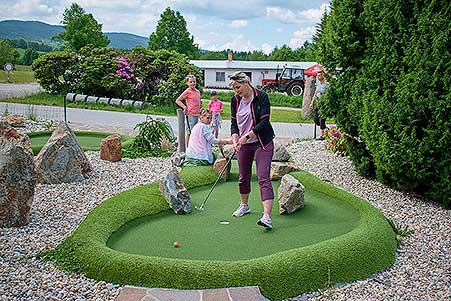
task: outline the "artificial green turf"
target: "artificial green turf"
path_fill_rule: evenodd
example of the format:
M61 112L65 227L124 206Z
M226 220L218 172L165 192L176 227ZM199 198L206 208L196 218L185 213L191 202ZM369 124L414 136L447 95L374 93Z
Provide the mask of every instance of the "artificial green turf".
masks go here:
M350 231L356 226L360 216L357 211L348 204L315 190L307 189L305 195L305 208L290 215L279 215L277 200L273 206L273 219L274 229L270 231L264 231L255 223L261 216L262 209L256 176L253 178L250 199L251 214L238 218L233 218L231 214L239 204L239 194L237 184L237 175L232 173L233 177L227 182L221 182L216 187L203 212L199 212L193 209L192 213L188 215L176 215L169 211L162 212L157 215L149 216L134 220L124 225L110 237L107 244L110 248L124 252L142 255L203 260L245 260L265 256L279 252L313 244L339 236ZM200 205L210 190L211 184L190 190L190 194L194 205ZM277 199L277 190L281 182L277 181L273 183ZM179 242L180 247L175 249L172 245L174 241ZM219 221L229 221L230 225L222 225ZM237 170L235 165L232 170Z
M80 144L85 151L91 150L92 151L98 151L100 148L101 140L112 134L110 133L101 132L81 131L74 131L75 134ZM44 145L45 145L52 134L52 131L44 131L40 132L27 133L30 138L30 142L34 155L37 155ZM132 137L121 135L122 142L128 141Z
M263 294L272 299L283 299L338 283L362 279L391 265L395 257L397 244L394 232L381 212L363 200L323 182L308 173L300 171L292 173L308 190L314 190L351 206L359 214L359 219L352 230L334 238L261 257L245 260L196 260L131 254L111 249L107 245L108 239L126 223L147 216L153 216L158 218L158 214L168 210L168 206L160 192L158 182L144 185L119 194L107 200L95 208L72 234L67 238L54 250L44 255L45 258L54 259L60 267L70 271L80 272L91 278L115 283L151 287L162 287L182 289L198 289L256 285L260 287ZM181 171L185 185L190 191L197 186L213 183L216 177L210 166L185 168ZM277 231L277 223L274 232L258 232L254 235L275 235ZM208 203L206 209L207 213L212 204ZM180 250L185 246L181 244Z

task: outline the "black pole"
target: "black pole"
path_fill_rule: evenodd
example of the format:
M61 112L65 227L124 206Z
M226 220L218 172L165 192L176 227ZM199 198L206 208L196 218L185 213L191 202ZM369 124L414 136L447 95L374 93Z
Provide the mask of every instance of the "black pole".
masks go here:
M67 123L67 100L65 96L64 98L64 121L66 125Z

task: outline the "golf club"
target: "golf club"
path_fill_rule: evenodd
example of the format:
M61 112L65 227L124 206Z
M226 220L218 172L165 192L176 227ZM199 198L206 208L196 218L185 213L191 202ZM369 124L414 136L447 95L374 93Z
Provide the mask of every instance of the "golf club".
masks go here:
M302 120L301 121L299 124L302 128L303 125L302 124L309 118L313 115L313 110L311 113Z
M230 156L227 160L225 165L219 174L216 180L213 185L204 201L202 203L200 207L195 206L195 209L198 211L204 211L204 207L209 197L216 186L219 180L222 176L227 167L230 163L232 159L235 154L235 151L233 151Z

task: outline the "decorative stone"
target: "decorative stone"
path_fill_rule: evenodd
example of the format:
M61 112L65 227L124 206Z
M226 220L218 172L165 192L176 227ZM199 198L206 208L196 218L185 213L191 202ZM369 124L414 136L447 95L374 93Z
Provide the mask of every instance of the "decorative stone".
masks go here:
M89 95L76 94L74 98L74 101L77 102L85 102L88 96Z
M111 162L115 162L120 161L122 156L121 139L119 135L114 134L102 139L100 147L100 157L102 160L106 160Z
M19 144L24 150L27 153L32 157L34 156L30 144L30 140L28 136L20 134L6 122L0 120L0 136L8 140L15 140L17 144Z
M274 146L274 152L273 156L272 161L286 162L290 159L290 155L287 150L285 146L281 144L277 143L275 143Z
M271 170L270 174L271 176L271 180L278 180L290 172L296 170L296 169L293 163L287 162L271 162Z
M86 98L86 102L91 103L97 103L97 102L99 98L100 97L93 96L89 96Z
M34 197L34 191L37 177L28 137L18 134L15 130L10 128L5 122L0 122L0 227L17 227L25 225L29 222L31 205Z
M111 98L110 100L110 104L113 105L121 105L122 99L116 98Z
M214 163L213 167L216 173L219 175L224 168L226 169L223 173L221 178L225 181L230 177L231 166L231 162L228 163L230 164L227 164L227 159L225 158L218 158Z
M172 210L177 214L187 214L191 212L191 200L190 195L188 191L185 187L182 179L177 169L175 168L164 175L160 181L160 190L163 196L166 200Z
M16 127L25 127L25 119L23 116L16 114L11 114L4 117L3 116L3 120L11 126Z
M123 99L121 104L123 105L121 106L126 106L133 107L133 102L134 102L133 100Z
M107 104L110 102L110 98L105 97L101 97L98 99L98 103L102 103Z
M47 142L35 158L35 163L38 176L38 183L53 184L81 181L88 177L88 173L92 170L91 164L84 153L73 131L62 121L57 127Z
M288 174L283 176L281 180L281 184L278 190L279 214L289 214L299 209L304 209L304 197L305 189L303 185L296 179Z
M316 81L316 77L312 76L309 76L306 80L303 97L302 106L301 117L305 119L311 115L312 115L312 110L310 106L311 103L316 90L316 84L315 86Z

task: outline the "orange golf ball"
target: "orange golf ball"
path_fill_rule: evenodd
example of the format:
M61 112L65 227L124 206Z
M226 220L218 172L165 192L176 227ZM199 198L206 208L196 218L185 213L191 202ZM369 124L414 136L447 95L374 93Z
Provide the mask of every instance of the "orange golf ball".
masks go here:
M174 248L175 247L179 247L179 243L176 241L174 242L173 243Z

